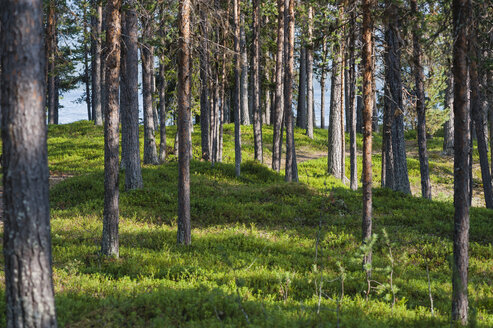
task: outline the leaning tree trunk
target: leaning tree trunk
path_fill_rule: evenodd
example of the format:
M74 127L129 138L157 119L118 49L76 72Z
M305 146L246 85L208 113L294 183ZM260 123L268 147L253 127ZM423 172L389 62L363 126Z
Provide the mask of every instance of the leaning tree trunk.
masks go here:
M485 129L482 101L480 93L480 88L478 66L479 66L478 59L481 58L478 48L477 33L478 35L477 20L477 15L473 14L473 21L469 41L469 53L470 75L470 99L471 113L475 128L479 155L485 202L488 209L493 209L493 192L490 168L489 166L487 137Z
M104 141L105 145L104 152L104 195L103 228L102 244L101 251L103 255L119 257L119 235L118 231L119 221L119 111L119 92L120 58L121 16L120 18L121 0L108 0L106 7L107 23L105 63L106 70L105 101Z
M283 58L284 54L284 10L285 12L284 4L284 0L278 0L278 20L277 43L276 68L276 78L274 112L273 142L272 159L272 169L275 171L280 172L282 137L282 129L284 113L283 91L284 73L283 68L284 62Z
M371 238L372 232L372 139L372 129L373 99L373 44L372 35L373 29L372 6L373 0L363 0L363 4L362 8L363 14L363 25L362 29L363 47L362 53L363 65L363 119L364 123L363 140L363 171L362 175L363 185L363 211L362 234L363 244L367 244ZM363 265L371 265L372 261L372 255L370 250L365 256L363 260ZM370 270L366 269L367 275L371 274Z
M298 183L298 172L296 158L294 138L294 125L292 105L292 87L294 68L295 23L294 8L294 0L285 0L285 52L285 63L284 100L284 104L286 131L286 153L285 176L285 180L289 182L293 181Z
M91 49L92 57L91 72L92 76L91 80L92 86L92 115L95 125L101 126L103 124L102 115L102 80L101 63L102 43L101 39L102 29L102 18L103 14L101 0L93 0L92 5L94 13L91 17Z
M235 142L235 173L238 178L241 173L241 163L242 159L241 148L241 127L240 123L241 117L241 106L240 102L241 88L241 73L240 50L240 11L239 0L234 0L233 8L234 24L234 34L235 64L235 81L233 97L234 104L233 105L234 110Z
M431 184L429 172L426 132L426 116L424 78L424 69L422 65L422 53L419 34L421 27L421 23L416 23L413 27L413 53L416 94L417 101L416 104L416 108L418 119L418 141L420 165L421 181L422 197L428 199L432 199ZM414 14L416 20L419 20L419 14L417 6L417 0L411 0L411 9Z
M253 0L253 8L252 31L253 38L251 52L252 60L251 72L252 88L252 95L253 99L252 104L254 142L254 157L256 161L263 163L262 126L262 110L260 105L261 103L260 80L260 5L260 0Z
M313 139L314 116L314 98L313 75L313 60L314 62L313 53L313 7L309 5L308 14L308 44L306 50L306 61L307 69L306 67L307 79L307 119L306 134L309 138Z
M468 270L469 258L468 254L469 240L469 173L469 167L470 137L469 124L463 124L469 120L467 88L467 29L469 12L467 4L468 0L453 0L453 19L455 39L453 53L454 97L454 148L455 152L454 161L454 205L455 209L454 220L453 254L452 277L452 321L459 322L464 325L468 323Z
M152 32L150 26L151 22L146 18L144 18L142 23L143 27L143 41L141 47L142 71L142 83L144 126L144 164L158 164L159 162L157 154L157 148L155 140L155 131L154 116L152 94L152 73L153 75L152 64L153 58L149 41Z
M23 327L57 327L52 272L52 258L49 210L49 171L48 167L45 104L45 51L43 37L43 13L41 0L18 0L14 1L3 1L0 19L1 79L0 83L2 104L3 178L4 225L3 250L5 263L6 326L10 328Z
M248 74L248 59L247 46L245 26L245 20L243 12L240 12L240 44L241 54L240 58L241 66L241 101L242 123L244 125L250 125L249 102Z
M123 43L122 47L121 84L120 96L122 101L121 105L122 139L122 160L125 170L125 190L139 189L143 187L143 180L141 170L139 133L139 115L138 92L138 19L135 7L135 0L126 0L126 4L125 8L122 19L122 37Z
M190 126L191 114L191 106L190 102L191 88L191 73L190 50L190 0L180 0L179 21L179 42L178 65L178 146L179 150L178 161L179 168L178 187L178 223L177 240L178 244L191 245L191 240L190 194L190 168L191 130Z

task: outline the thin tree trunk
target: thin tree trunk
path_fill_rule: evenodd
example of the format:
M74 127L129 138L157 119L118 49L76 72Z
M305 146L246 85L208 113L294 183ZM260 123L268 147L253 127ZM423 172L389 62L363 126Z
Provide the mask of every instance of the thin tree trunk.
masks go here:
M469 169L470 137L469 124L464 124L468 119L469 115L467 105L468 101L467 90L467 31L469 11L466 0L453 0L452 8L453 8L454 39L453 62L454 86L454 148L455 152L454 163L454 205L455 209L454 220L452 283L453 290L452 297L452 321L459 322L463 325L467 324L468 318L468 272L469 222Z
M141 47L142 71L142 83L144 126L144 164L159 164L155 139L155 132L154 115L152 95L152 73L153 75L152 64L153 58L149 41L152 32L150 26L151 22L148 19L144 17L142 22L143 36L143 41Z
M249 104L249 99L248 76L248 58L246 37L245 24L245 20L243 12L240 12L240 34L241 64L241 103L242 121L242 125L250 125Z
M306 129L307 125L307 74L306 67L307 69L306 58L306 45L302 45L300 52L299 73L298 101L297 108L296 126L300 128Z
M320 83L321 89L321 95L320 116L320 127L321 129L325 129L325 105L326 83L326 56L327 52L326 47L327 49L327 43L325 39L324 38L323 45L323 50L324 58L321 69Z
M191 73L190 50L190 0L180 0L179 23L179 37L178 72L178 124L179 154L178 159L179 167L178 190L178 223L177 240L178 244L191 245L191 240L190 194L190 163L191 133L190 129L191 111L190 96L191 98Z
M200 11L201 16L201 20L199 25L199 29L202 37L201 41L200 62L201 95L200 96L200 113L201 135L201 140L202 158L206 161L210 160L209 128L210 124L209 92L208 84L209 85L208 73L209 71L209 60L208 37L208 32L207 11L202 7Z
M348 110L350 126L350 188L353 190L357 190L358 186L357 173L357 165L356 120L356 78L355 48L356 36L356 9L354 5L351 9L351 20L352 26L350 27L349 52L348 65L349 63L349 77L348 82L349 86L348 95Z
M241 173L241 163L242 159L241 148L241 127L240 123L241 117L241 105L240 101L241 91L241 75L240 32L240 11L239 0L234 0L233 8L234 24L234 30L235 70L235 83L233 97L234 105L233 103L234 113L235 139L235 173L238 178Z
M284 111L283 85L284 79L284 73L283 69L284 63L284 17L285 13L284 0L277 0L278 10L278 19L277 42L276 67L276 84L275 89L274 118L273 136L272 165L272 169L275 171L280 172L281 151L282 139L282 131Z
M372 14L373 0L363 0L363 27L362 31L363 43L363 51L362 56L364 69L363 70L363 100L364 104L363 111L364 130L363 135L363 171L362 175L363 181L363 209L362 238L364 244L368 243L372 235L372 142L372 127L373 101L373 43L372 35L373 29L373 19ZM372 255L370 250L365 256L363 260L363 265L371 265L372 261ZM372 274L367 268L367 275Z
M159 160L160 163L164 163L166 160L166 113L166 93L167 87L165 71L165 63L164 65L165 58L164 49L162 51L159 69L159 108L160 130L160 137Z
M413 49L414 69L416 93L417 100L416 104L416 108L418 119L418 141L420 165L421 181L422 197L428 199L432 199L431 184L429 170L426 133L426 115L424 81L424 69L422 65L422 53L419 34L421 29L421 23L417 22L413 27ZM411 8L416 20L420 20L417 5L417 0L411 0Z
M50 232L49 193L45 101L45 50L43 38L43 13L41 0L18 0L16 1L3 1L0 15L1 82L2 115L3 167L3 186L4 218L3 250L5 263L6 327L57 327L52 272L52 257Z
M485 128L482 104L480 93L480 87L478 67L479 65L478 61L482 58L478 49L478 42L477 38L478 32L478 15L475 13L476 9L472 9L473 20L469 39L469 53L470 75L470 85L471 97L470 101L471 113L475 128L480 162L483 187L486 208L493 209L493 195L491 175L488 156L488 146Z
M306 51L307 79L307 121L306 134L309 138L313 139L314 116L314 98L313 75L313 24L313 7L309 5L308 14L308 43Z
M341 119L340 123L341 127L341 154L340 152L341 160L341 174L340 179L345 185L345 161L346 153L345 149L346 145L345 140L345 107L344 102L345 76L344 72L346 71L346 49L345 51L346 46L345 27L342 27L342 34L340 48L341 69L340 97L339 104L340 102ZM346 3L345 1L341 4L339 14L339 18L341 22L344 20L345 8Z
M294 4L295 0L285 0L285 62L286 66L285 70L284 93L284 104L286 131L286 157L285 180L289 182L298 182L298 171L297 167L295 146L294 139L294 125L292 105L292 90L294 66L295 27Z
M89 62L90 42L90 31L88 25L88 18L87 7L83 7L83 26L84 34L83 49L84 71L85 96L85 100L88 114L88 120L90 121L92 120L91 99L91 94L90 83L91 85L90 76Z
M119 237L118 233L119 217L119 121L119 88L120 66L120 53L121 19L120 14L121 4L121 0L108 0L106 7L107 28L105 53L106 69L105 113L104 127L105 131L104 171L105 175L104 182L104 189L103 234L101 251L103 255L119 257Z
M91 81L92 85L91 92L92 90L92 117L96 125L103 125L102 116L102 108L101 99L102 95L101 64L101 48L102 40L101 42L102 24L102 8L101 1L97 0L93 0L92 4L95 14L91 16L91 50L92 56L91 71L92 77Z
M46 31L47 64L47 72L48 76L47 93L48 120L48 124L55 124L57 107L56 109L57 102L56 97L56 54L57 46L56 42L57 24L56 9L55 0L50 0L49 4Z
M445 103L446 109L449 109L449 119L444 125L444 135L443 152L448 155L454 155L454 111L453 107L454 95L453 87L454 83L452 74L451 73L447 80L447 87L445 91Z
M139 115L138 92L138 19L135 7L135 0L126 0L126 4L122 19L122 38L123 42L122 46L121 85L120 95L122 102L120 107L122 119L122 159L125 169L125 190L131 190L143 188L143 180L141 170L139 133Z
M252 60L251 72L252 90L252 95L253 99L252 104L253 123L254 125L253 129L254 135L254 157L256 161L263 163L262 127L262 110L260 105L261 103L260 80L260 5L260 0L253 0L252 36L253 35L251 52Z

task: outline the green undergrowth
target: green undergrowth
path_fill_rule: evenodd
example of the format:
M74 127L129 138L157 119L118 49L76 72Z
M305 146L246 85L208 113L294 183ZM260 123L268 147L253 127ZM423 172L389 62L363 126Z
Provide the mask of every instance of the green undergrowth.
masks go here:
M135 191L123 191L123 171L120 183L120 259L106 259L99 256L103 202L103 145L102 130L85 121L63 126L49 127L49 159L51 172L76 175L50 188L54 275L58 319L61 327L412 327L449 327L451 300L451 263L454 206L448 201L430 201L376 188L373 201L375 241L373 247L372 288L367 300L367 280L362 268L361 230L362 190L352 191L339 181L326 174L326 157L309 160L299 164L300 183L285 183L283 175L252 161L253 143L251 127L243 127L244 155L240 179L234 176L233 127L225 126L224 161L213 166L197 159L191 162L192 247L184 247L176 245L177 191L177 162L171 153L165 165L143 167L145 188ZM473 208L471 212L469 290L472 327L493 327L493 212L482 208ZM327 131L316 129L314 142L297 130L297 146L315 152L326 149ZM432 182L449 174L449 162L432 162ZM374 155L374 182L379 185L380 155ZM0 298L0 326L5 324L3 294ZM264 128L264 139L267 144L272 141L272 128ZM168 148L172 149L175 129L169 127ZM199 146L199 131L196 126L192 142ZM429 286L434 305L434 315L430 311ZM410 157L410 173L416 170ZM194 154L198 156L199 148L194 146Z

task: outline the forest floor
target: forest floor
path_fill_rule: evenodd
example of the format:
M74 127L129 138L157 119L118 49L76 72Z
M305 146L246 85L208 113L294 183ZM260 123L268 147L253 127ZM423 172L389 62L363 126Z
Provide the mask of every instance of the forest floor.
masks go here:
M253 161L253 139L251 127L242 127L243 152L242 177L236 178L234 172L234 146L233 125L225 125L223 162L211 167L209 163L197 160L191 162L192 247L181 247L176 245L177 161L171 153L165 165L143 167L144 189L123 192L124 172L121 177L120 212L120 258L114 259L102 258L99 253L102 228L103 194L103 129L85 121L62 126L50 126L48 145L50 171L61 180L50 188L53 266L59 327L401 327L450 327L452 234L453 230L453 164L450 158L440 155L442 138L429 139L431 180L435 191L433 202L419 198L419 164L413 139L408 140L408 169L414 197L380 188L381 137L374 137L373 178L374 239L371 289L367 299L368 280L361 268L362 256L366 250L360 246L362 201L361 190L352 191L340 181L326 174L327 130L316 129L313 141L305 136L302 130L296 130L300 183L285 183L283 175ZM493 211L474 206L471 210L469 289L472 327L493 327ZM271 164L272 127L263 129L265 164ZM4 286L0 290L0 327L5 325ZM193 134L194 156L199 157L200 129L196 126ZM475 204L481 205L480 178L475 168ZM168 149L172 149L176 128L168 127ZM361 157L358 157L358 169L361 176ZM361 135L357 144L361 150Z

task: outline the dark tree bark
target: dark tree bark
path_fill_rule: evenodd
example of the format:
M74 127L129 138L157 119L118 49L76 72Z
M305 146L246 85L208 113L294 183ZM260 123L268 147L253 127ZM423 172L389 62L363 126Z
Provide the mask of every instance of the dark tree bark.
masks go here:
M167 87L165 71L165 56L163 48L161 55L159 70L159 85L158 83L159 91L159 109L160 131L160 137L159 160L160 164L166 162L166 113L166 93Z
M294 137L294 125L292 105L292 91L294 67L295 26L294 0L285 0L285 39L284 43L285 49L285 70L284 93L284 104L286 131L286 155L285 176L285 180L289 182L298 182L298 173Z
M280 173L282 138L282 129L284 113L283 82L284 82L284 72L283 68L284 64L284 17L285 13L284 0L277 0L278 10L278 18L277 41L276 68L276 74L275 99L273 115L274 119L273 136L272 169Z
M469 12L467 4L468 0L454 0L452 5L455 42L453 50L454 98L454 147L455 151L454 164L454 205L455 209L454 222L452 281L453 292L452 297L452 321L466 325L468 320L468 272L469 222L469 164L470 142L469 124L465 123L469 120L467 88L467 31Z
M3 249L5 264L6 325L10 328L23 327L57 327L52 276L52 259L49 210L49 193L45 104L45 51L43 39L43 16L41 0L19 0L15 1L2 1L0 36L1 64L2 69L0 78L2 107L3 174L4 230Z
M420 165L421 181L422 197L428 199L432 199L431 183L429 173L429 169L426 134L426 116L424 78L424 69L422 65L422 53L419 33L422 28L421 23L416 22L413 27L413 58L414 64L413 66L415 79L416 97L416 108L418 119L418 141ZM416 20L420 20L416 0L411 0L411 8Z
M453 87L454 83L452 74L447 79L447 87L445 91L445 107L450 111L449 115L449 119L444 125L444 135L443 152L448 155L454 155L454 112L453 108L454 94Z
M240 12L240 38L241 60L241 101L242 123L244 125L250 125L249 102L248 74L248 58L246 37L245 24L245 20L243 12Z
M373 41L372 37L373 29L373 19L372 14L373 0L363 0L363 4L362 8L363 14L363 25L362 29L363 47L362 53L363 65L363 101L364 105L363 110L364 129L363 134L363 171L362 175L363 181L363 209L362 234L363 244L369 242L372 234L372 141L372 132L373 96ZM371 264L372 260L372 255L370 251L364 258L363 265Z
M191 111L190 99L191 95L191 74L190 51L190 0L180 0L179 21L179 37L178 70L178 128L179 152L178 159L179 167L178 190L178 223L177 240L178 244L191 245L191 240L190 194L190 165L191 133L190 129Z
M141 172L140 147L139 136L139 115L138 92L138 19L135 7L135 0L126 0L125 10L122 19L122 37L123 43L122 48L121 83L120 98L121 96L122 148L122 160L125 170L125 189L128 190L138 189L143 187L143 180Z
M242 159L241 148L241 124L240 126L241 112L240 96L241 94L241 79L240 36L240 11L239 0L234 0L233 7L234 26L234 30L235 70L235 81L233 97L234 105L233 103L234 113L235 137L235 173L238 178L241 173L241 163Z
M105 133L104 170L105 174L104 183L105 195L104 193L103 229L102 246L101 251L103 255L119 257L119 235L118 231L119 221L119 113L119 92L120 58L121 16L120 17L121 0L108 0L106 6L106 11L107 25L105 53L106 63L105 79L106 83L105 99L105 116L104 127Z
M309 138L313 139L314 116L314 98L313 75L313 63L314 59L313 52L313 7L310 5L308 9L308 44L306 48L306 61L307 69L306 67L307 77L307 119L306 134Z
M404 135L403 107L402 100L401 63L401 49L399 33L400 29L399 14L397 6L394 2L387 0L387 12L386 16L388 20L385 35L386 46L385 57L385 67L386 71L385 84L385 90L388 96L385 97L387 115L392 125L392 132L390 136L386 130L385 136L391 139L391 142L384 143L390 147L386 149L386 154L392 154L392 158L387 157L386 161L387 171L393 170L393 177L386 176L386 184L394 190L409 194L411 193L408 174Z
M254 141L254 158L261 163L263 163L262 125L262 110L260 105L261 103L260 80L260 5L260 0L253 0L252 36L253 35L251 54L252 58L251 73L252 98L253 97L252 105Z
M306 45L302 45L300 52L299 75L298 96L297 109L296 126L300 128L306 129L307 125L307 76L306 49Z
M341 130L341 125L343 128L343 117L341 116L343 109L341 102L342 79L341 72L341 67L340 63L342 54L340 44L337 40L333 44L333 50L334 58L332 61L331 89L330 104L329 129L328 134L328 173L339 179L343 178L342 173L342 137L344 130Z
M48 14L46 28L46 38L47 60L47 72L48 76L47 83L47 96L48 118L48 124L56 124L57 108L56 76L57 74L56 69L57 35L57 26L56 7L55 0L50 0L48 10Z
M340 58L342 61L340 76L341 76L340 91L340 99L339 99L341 115L340 128L341 134L340 139L341 137L341 175L340 179L345 185L345 159L346 155L345 128L345 103L344 105L345 96L344 98L345 92L344 93L345 85L345 76L344 72L346 71L346 46L345 27L343 27L341 31L342 32L340 54ZM342 22L344 19L346 2L342 2L339 11L339 20Z
M159 164L157 153L157 148L155 140L155 130L154 115L152 95L152 77L153 71L152 67L153 57L149 41L152 37L151 22L148 17L142 17L142 27L143 31L142 34L143 41L141 47L142 71L142 89L143 99L144 131L144 164Z
M322 48L323 58L323 62L321 66L320 80L321 94L320 116L320 127L321 129L325 129L326 125L325 124L325 105L326 83L326 65L325 65L327 58L327 42L325 38L324 37Z
M468 40L469 44L470 81L470 101L471 113L475 129L479 155L485 202L488 209L493 209L493 190L488 155L488 145L482 105L483 105L480 93L481 88L479 79L479 60L481 56L478 46L477 36L479 32L477 27L478 23L477 19L479 15L476 14L476 9L472 9L472 17L471 32Z
M358 186L357 173L357 166L356 121L356 72L355 53L356 31L356 8L354 7L350 9L351 26L350 30L348 55L349 53L348 64L349 68L348 77L349 90L348 91L347 102L350 126L349 125L350 135L350 188L353 190L357 190Z
M203 8L200 9L201 19L199 26L200 32L202 36L200 58L200 74L201 84L200 107L201 143L202 159L209 161L210 159L210 132L209 134L210 120L209 95L209 87L208 89L209 81L209 60L208 37L208 30L207 11Z
M102 105L101 100L102 94L101 63L102 43L101 39L102 29L102 8L101 1L97 0L92 0L92 4L95 14L91 16L91 51L92 57L91 72L92 76L91 80L92 86L91 90L92 92L92 117L96 125L103 125L102 115Z

